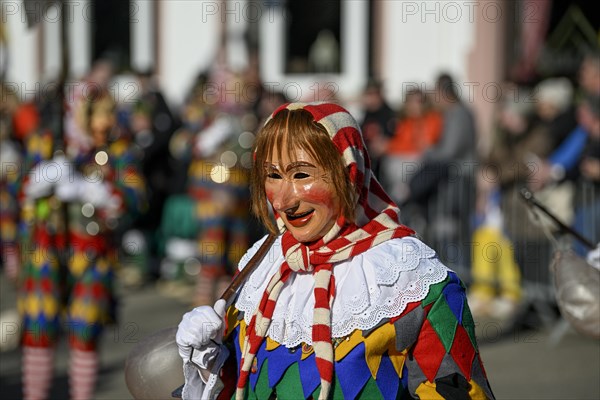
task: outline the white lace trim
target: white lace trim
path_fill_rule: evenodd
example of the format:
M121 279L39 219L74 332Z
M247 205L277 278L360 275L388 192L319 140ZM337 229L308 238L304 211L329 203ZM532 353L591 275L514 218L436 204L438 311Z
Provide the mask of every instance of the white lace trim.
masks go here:
M356 329L365 330L373 328L383 319L400 315L409 303L422 300L427 296L430 286L447 278L448 269L439 261L435 252L419 240L411 236L387 241L355 257L349 261L337 264L334 268L336 292L332 307L332 337L337 338L346 336ZM312 344L312 326L314 303L313 292L315 283L311 274L293 274L283 288L277 303L268 333L269 337L287 347L294 347L302 343ZM244 312L245 320L248 324L258 305L270 278L275 274L284 260L281 249L281 242L278 238L259 266L252 274L241 290L236 303L237 309ZM240 262L240 270L256 252L265 239L261 239L247 253Z

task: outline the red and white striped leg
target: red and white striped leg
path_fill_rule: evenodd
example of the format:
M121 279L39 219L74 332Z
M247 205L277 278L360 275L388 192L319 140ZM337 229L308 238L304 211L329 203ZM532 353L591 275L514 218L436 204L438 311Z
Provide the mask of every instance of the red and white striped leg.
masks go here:
M70 353L69 377L70 395L72 400L87 400L92 398L93 396L98 370L99 359L97 351L85 351L74 348L71 348Z
M47 398L53 375L54 353L54 348L46 347L41 347L23 346L22 368L23 398L26 400L42 400Z

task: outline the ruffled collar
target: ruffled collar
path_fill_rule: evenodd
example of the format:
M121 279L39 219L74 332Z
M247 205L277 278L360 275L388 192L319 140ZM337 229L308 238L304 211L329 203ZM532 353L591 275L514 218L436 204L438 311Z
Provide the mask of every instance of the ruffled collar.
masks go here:
M336 264L333 269L336 285L336 292L332 307L332 338L345 337L356 329L367 330L375 327L382 320L400 315L409 303L425 299L431 285L440 282L446 278L448 270L439 260L433 250L414 237L405 237L386 241L348 260ZM272 339L288 347L295 347L302 343L312 344L312 322L314 310L314 279L310 273L296 273L286 282L278 299L267 335ZM236 303L236 308L244 313L244 318L248 324L259 304L268 282L284 261L280 236L240 291ZM257 242L240 261L239 268L243 269L249 260L256 252L266 237Z

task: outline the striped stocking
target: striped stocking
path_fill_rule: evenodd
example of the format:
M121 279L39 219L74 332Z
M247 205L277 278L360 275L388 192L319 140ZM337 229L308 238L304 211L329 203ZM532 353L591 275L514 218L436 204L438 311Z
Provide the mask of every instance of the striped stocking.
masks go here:
M92 398L96 381L99 361L97 351L87 351L71 348L70 353L69 378L70 394L72 399L77 400L84 400Z
M53 374L54 348L45 347L41 347L23 346L22 370L23 390L23 398L26 400L41 400L47 398Z

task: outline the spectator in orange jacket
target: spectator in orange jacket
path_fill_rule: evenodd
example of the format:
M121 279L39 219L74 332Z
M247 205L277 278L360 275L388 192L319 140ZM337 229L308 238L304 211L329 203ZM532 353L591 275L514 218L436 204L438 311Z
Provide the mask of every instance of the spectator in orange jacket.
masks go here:
M442 119L441 114L431 108L424 93L420 89L416 88L406 92L402 115L397 124L394 135L388 142L383 163L383 177L386 188L394 200L402 202L406 196L406 186L412 176L418 171L422 155L426 150L439 141L442 128Z

